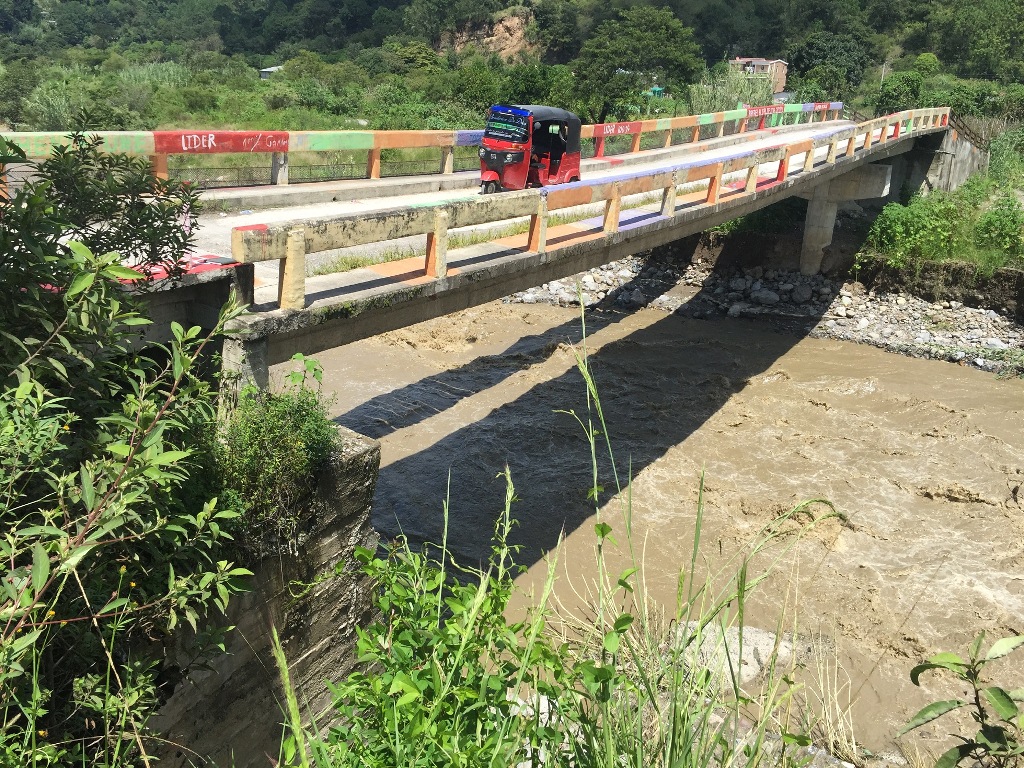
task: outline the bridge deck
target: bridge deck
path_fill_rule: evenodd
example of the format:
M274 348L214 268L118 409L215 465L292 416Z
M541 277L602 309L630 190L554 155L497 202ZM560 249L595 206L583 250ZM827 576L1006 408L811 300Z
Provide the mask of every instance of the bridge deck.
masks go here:
M297 350L308 354L492 300L672 241L758 209L842 175L860 165L909 151L918 135L947 130L931 112L919 124L907 123L906 113L890 117L888 123L853 126L844 122L821 123L782 136L761 136L743 143L624 169L612 168L583 182L524 193L509 193L507 211L535 210L539 199L542 212L523 219L523 212L501 216L501 200L482 206L477 196L461 191L435 193L410 199L343 203L328 218L303 217L237 229L236 256L268 264L284 255L283 235L299 234L295 245L311 253L325 250L336 235L343 242L351 232L353 242L375 242L373 232L427 232L404 240L430 246L431 230L445 241L462 233L505 228L496 238L458 248L456 240L445 246L447 268L428 275L422 255L344 272L304 277L301 310L277 309L274 298L281 298L272 273L262 266L265 284L257 288L254 312L236 321L225 349L225 359L261 384L266 382L267 366L289 359ZM531 231L507 235L508 226L530 220ZM424 227L424 221L443 222L441 231ZM429 219L412 212L423 207L431 209ZM448 222L474 222L472 227L448 226Z

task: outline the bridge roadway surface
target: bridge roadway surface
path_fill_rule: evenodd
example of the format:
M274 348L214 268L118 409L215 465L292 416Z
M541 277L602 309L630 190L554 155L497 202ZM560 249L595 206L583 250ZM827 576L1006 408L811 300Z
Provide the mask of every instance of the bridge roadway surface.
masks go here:
M200 216L195 252L231 257L231 232L234 227L323 218L423 206L474 198L479 194L477 171L435 177L462 188L440 189L424 193L402 194L402 189L424 182L423 177L392 178L379 181L358 180L322 183L317 186L331 190L335 196L353 195L348 199L228 214L211 211ZM306 259L308 307L314 308L321 302L335 303L348 292L362 292L368 285L383 289L388 284L414 284L428 280L421 271L426 237L420 236L308 255ZM701 165L722 161L740 154L826 136L856 124L845 121L828 121L730 136L624 156L584 161L584 181L595 182L617 176L647 173L677 166L690 159ZM556 250L568 241L601 236L603 203L558 212L567 218L589 215L595 217L549 228L549 250ZM255 263L255 311L274 309L279 278L277 261ZM449 272L481 260L487 247L502 254L526 239L526 234L499 239L493 243L453 249L448 252ZM347 271L316 275L341 255L380 256L397 251L408 252L410 257ZM216 191L205 196L208 201L231 200L233 206L260 203L261 189ZM643 220L659 210L660 197L649 205L622 209L620 229L628 229L630 220ZM512 222L503 222L500 226L486 225L451 231L455 234L472 229L507 229ZM795 155L790 167L798 168L805 155ZM707 189L706 180L691 184L692 190ZM371 184L373 197L361 197ZM827 148L820 148L816 154L824 158ZM762 175L774 168L764 165ZM381 196L382 187L393 193ZM687 197L680 193L679 202L684 203Z

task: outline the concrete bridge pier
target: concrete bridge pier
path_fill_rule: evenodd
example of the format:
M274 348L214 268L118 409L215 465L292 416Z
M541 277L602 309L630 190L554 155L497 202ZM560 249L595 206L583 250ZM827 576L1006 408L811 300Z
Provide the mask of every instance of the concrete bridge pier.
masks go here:
M892 167L888 165L869 164L858 167L847 173L815 186L808 194L800 196L809 200L805 221L800 260L801 274L812 275L820 272L824 251L832 242L839 202L886 197L890 192Z
M251 384L262 390L269 389L269 345L267 337L247 338L228 334L224 339L222 354L222 370L232 372L231 381L225 381L224 385L235 391Z

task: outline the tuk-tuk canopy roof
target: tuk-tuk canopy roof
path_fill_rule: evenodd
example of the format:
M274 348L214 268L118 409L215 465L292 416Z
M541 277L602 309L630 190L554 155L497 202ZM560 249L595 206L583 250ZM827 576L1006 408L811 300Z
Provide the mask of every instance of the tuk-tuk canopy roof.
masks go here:
M570 124L581 125L580 118L573 113L566 110L555 107L543 105L514 105L516 109L527 111L531 113L535 120L544 121L553 121L566 122Z

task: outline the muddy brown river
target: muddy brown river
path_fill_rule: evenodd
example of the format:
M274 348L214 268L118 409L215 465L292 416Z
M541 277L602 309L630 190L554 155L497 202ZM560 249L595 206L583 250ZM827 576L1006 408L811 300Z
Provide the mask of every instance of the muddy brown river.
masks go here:
M826 497L847 519L824 523L793 547L772 579L758 589L749 621L772 630L784 609L784 625L833 637L850 681L857 740L874 751L889 749L896 730L924 703L964 693L938 676L923 677L921 689L909 684L909 670L926 656L944 650L963 651L979 630L993 638L1024 630L1024 382L942 362L907 358L857 344L803 338L748 320L701 321L646 309L588 316L587 344L620 473L631 476L635 540L643 543L648 587L656 599L672 604L678 570L689 563L700 474L705 473L704 556L709 567L738 549L777 515L803 500ZM387 537L403 532L415 541L441 539L443 500L449 498L452 549L465 559L485 558L493 522L504 501L503 466L510 466L519 499L514 506L525 590L544 577L543 555L567 535L560 562L564 598L592 566L594 541L590 449L571 412L586 413L586 392L572 349L582 338L578 310L495 303L318 355L339 423L382 441L382 464L373 523ZM997 669L1006 688L1024 686L1024 655ZM940 749L949 730L941 719L919 732L924 748ZM601 497L613 526L619 508L609 493ZM602 461L603 484L611 490L610 462Z

